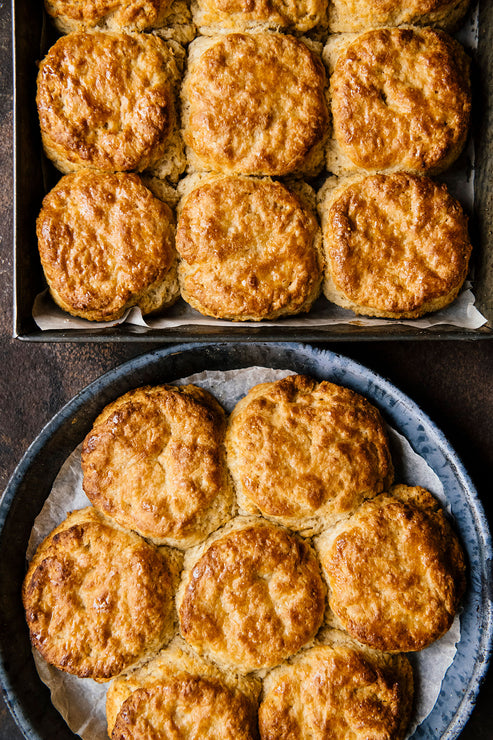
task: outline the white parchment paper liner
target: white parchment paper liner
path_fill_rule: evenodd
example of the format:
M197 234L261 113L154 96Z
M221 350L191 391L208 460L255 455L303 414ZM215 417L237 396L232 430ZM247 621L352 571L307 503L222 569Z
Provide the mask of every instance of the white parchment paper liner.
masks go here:
M36 666L41 679L50 689L52 701L71 729L85 740L106 740L105 698L108 684L99 684L89 679L78 679L47 664L38 653L34 651ZM414 713L408 738L432 710L438 696L444 676L456 653L456 644L460 639L460 622L457 616L452 627L446 635L427 649L409 656L415 673L416 692ZM66 516L67 512L82 508L91 504L82 490L82 475L80 459L81 449L80 444L67 459L60 471L42 510L35 521L27 551L27 558L31 559L38 545ZM277 370L253 367L239 370L225 371L209 371L176 380L175 384L193 383L211 391L228 413L253 385L262 382L268 382L293 374L291 370ZM447 509L447 500L440 480L424 459L416 454L406 439L393 429L389 429L393 457L399 472L398 482L426 487Z

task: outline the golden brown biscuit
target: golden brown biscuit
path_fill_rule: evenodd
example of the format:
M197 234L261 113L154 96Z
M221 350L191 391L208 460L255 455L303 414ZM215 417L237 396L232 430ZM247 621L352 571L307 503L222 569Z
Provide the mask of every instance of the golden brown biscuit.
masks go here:
M317 547L329 588L329 605L347 632L364 644L389 652L404 652L421 650L442 636L450 628L465 587L465 562L461 547L440 506L430 493L423 488L400 485L370 501L365 502L354 515L320 537Z
M107 695L106 710L109 736L115 740L147 738L154 732L160 737L168 736L173 729L173 738L187 740L194 738L217 740L252 740L257 737L256 711L260 689L260 681L224 673L194 654L180 638L176 638L168 647L143 667L117 678L110 686Z
M194 188L182 204L177 226L176 245L180 257L179 274L181 293L184 299L203 314L226 319L255 321L308 311L319 294L322 277L321 237L316 217L293 192L280 183L266 179L226 176L208 180Z
M70 0L45 0L45 7L47 12L53 19L57 28L63 32L77 31L103 25L110 30L117 30L142 31L154 28L158 28L164 23L172 0L132 0L123 2L122 0Z
M459 43L443 32L426 28L383 28L348 37L345 41L336 36L331 36L324 50L324 59L333 71L330 85L331 105L333 121L333 137L327 148L327 169L336 174L362 169L368 171L389 171L402 169L418 173L436 173L449 167L461 151L467 135L471 108L471 96L469 76L469 60Z
M319 382L306 376L293 375L275 382L257 385L237 404L230 417L226 437L228 463L237 491L240 508L249 512L262 514L292 528L311 534L332 523L356 508L363 500L385 490L393 480L393 469L384 423L377 409L361 396L348 389L325 381Z
M265 29L283 30L289 32L304 32L326 27L327 21L327 3L322 0L289 0L285 2L277 0L223 0L200 0L192 3L193 18L201 33L212 34L217 33L224 29L235 31L243 31Z
M326 266L323 292L330 301L363 315L393 318L414 318L445 307L455 299L466 277L471 249L466 216L460 204L449 193L445 185L438 185L428 178L404 173L386 174L340 182L333 190L327 189L320 205Z
M177 599L181 633L185 640L200 654L204 654L220 664L235 668L244 673L274 666L297 651L314 637L322 622L325 604L325 591L316 556L308 542L275 525L258 519L246 520L241 518L228 529L214 536L187 558Z
M188 68L182 89L184 138L189 148L189 158L192 170L210 170L232 174L283 175L294 172L317 173L323 165L323 147L328 121L325 72L320 60L302 41L291 36L272 32L261 32L253 34L237 33L197 39L190 47Z
M259 710L260 737L264 740L324 740L329 737L333 740L364 740L380 738L388 740L402 740L405 736L412 706L413 688L412 668L405 656L392 656L364 648L340 637L334 632L330 642L301 652L290 661L275 669L264 679L263 698Z
M173 596L177 575L175 561L134 533L122 530L90 507L72 513L45 539L31 562L24 582L22 596L32 643L47 662L62 670L82 678L88 677L100 682L109 680L153 653L172 637L175 623Z
M125 173L98 173L91 170L82 170L77 173L64 176L43 200L43 205L37 221L38 248L43 268L52 296L58 305L70 314L91 320L105 321L120 318L130 306L139 306L145 315L172 304L179 295L176 252L174 245L174 219L170 208L152 195L136 175Z
M340 0L329 0L329 28L332 33L363 31L367 29L385 26L399 26L408 24L437 26L450 31L456 29L466 13L469 6L469 0Z
M53 45L39 67L37 101L43 144L46 154L63 173L86 167L107 171L141 171L165 160L169 165L163 169L168 176L178 176L185 164L176 137L175 91L179 81L179 72L174 50L157 36L145 34L105 33L100 32L86 33L80 32L62 37Z
M127 393L106 407L96 420L83 445L82 454L83 488L92 503L119 523L132 529L160 544L182 547L198 543L227 520L231 514L232 490L226 465L224 448L225 416L223 410L209 393L193 385L177 387L162 385L135 389Z

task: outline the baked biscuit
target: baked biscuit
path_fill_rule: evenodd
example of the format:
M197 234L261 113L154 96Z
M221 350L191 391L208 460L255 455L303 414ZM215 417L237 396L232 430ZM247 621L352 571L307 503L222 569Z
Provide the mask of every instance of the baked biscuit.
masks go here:
M258 519L240 519L229 528L217 534L186 557L183 575L177 598L181 635L197 652L211 658L220 665L232 667L244 673L259 669L273 667L311 641L322 623L325 604L325 590L316 556L308 542L274 524Z
M393 469L385 427L378 410L365 399L351 390L325 381L319 382L306 376L294 375L275 382L257 385L236 405L229 419L226 440L228 465L236 488L240 509L253 513L259 513L306 534L313 534L356 509L363 500L384 491L392 483Z
M465 562L461 547L440 506L430 493L423 488L400 485L370 501L365 502L354 515L320 537L316 546L329 587L329 605L346 631L362 643L387 652L404 652L421 650L445 634L452 623L465 587Z
M469 0L370 0L329 0L329 28L331 33L356 32L383 26L399 26L409 24L416 25L437 26L449 31L455 30L463 19L469 6Z
M279 182L235 176L224 176L202 182L188 194L181 206L176 235L176 246L180 257L179 278L182 297L192 306L204 314L226 319L255 321L308 311L320 292L322 276L322 262L320 230L314 213L292 192Z
M45 7L47 12L52 18L57 28L64 33L89 29L96 27L111 30L143 31L162 26L169 12L170 0L132 0L124 2L120 0L74 0L45 0Z
M254 740L257 736L257 722L256 711L260 689L260 681L223 673L213 666L195 655L181 639L177 637L169 646L146 665L115 680L110 686L107 694L106 711L109 736L114 740L145 738L157 736L167 737L172 726L175 740L195 738L215 740Z
M134 389L108 405L98 417L83 443L82 454L83 488L91 503L120 524L134 530L158 544L185 547L202 541L230 517L232 504L232 489L226 465L224 448L225 416L221 407L209 393L195 386L161 386Z
M327 24L327 4L321 0L289 0L285 2L278 0L255 0L251 2L247 0L197 0L192 3L192 12L194 21L201 33L210 34L221 32L221 30L240 31L267 29L280 30L291 33L305 32L326 28Z
M51 48L40 64L37 83L37 103L44 151L57 168L65 173L86 167L107 171L139 171L159 165L162 176L177 177L186 165L176 126L175 95L180 77L175 48L154 35L92 32L80 32L61 37Z
M177 260L174 242L174 218L170 208L152 195L136 175L128 173L100 173L89 170L82 170L63 177L45 197L37 222L37 233L40 258L52 297L61 308L73 315L91 320L106 321L120 318L130 306L139 306L145 315L171 305L178 297Z
M284 175L291 173L316 174L323 167L323 147L327 132L328 112L326 97L326 76L320 59L304 42L292 36L271 32L260 32L255 34L238 33L199 38L190 46L188 68L182 90L184 139L189 148L188 155L192 172L209 170L231 174Z
M337 175L357 170L380 171L406 170L417 173L436 173L449 167L461 153L468 131L471 106L471 94L469 76L469 60L460 44L443 32L427 28L383 28L348 37L331 36L324 50L324 59L332 71L330 86L333 133L327 148L327 169Z
M428 178L400 172L350 179L322 191L320 210L326 266L323 289L328 300L363 315L393 318L414 318L445 307L455 299L467 274L471 248L466 217L461 206L449 193L445 185L438 185Z
M301 652L290 661L274 669L264 680L262 701L258 712L261 740L324 740L329 737L334 740L366 740L370 738L385 738L389 740L401 740L405 737L412 707L413 679L411 666L405 656L393 656L364 648L341 638L335 630L329 644L320 645Z
M120 529L90 507L72 513L42 543L30 564L23 586L22 596L32 643L49 664L81 678L91 678L99 682L107 681L152 654L172 637L175 626L173 595L177 578L177 562L172 555L165 555L136 534Z

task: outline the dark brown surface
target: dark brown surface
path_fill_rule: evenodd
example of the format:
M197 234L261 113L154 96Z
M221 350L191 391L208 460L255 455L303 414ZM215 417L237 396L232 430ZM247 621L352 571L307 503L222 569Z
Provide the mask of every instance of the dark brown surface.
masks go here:
M0 489L3 489L21 456L43 426L63 404L94 378L124 361L155 346L150 344L67 344L27 343L11 339L12 327L12 96L10 54L10 8L0 0L0 278L1 282L0 301ZM418 403L446 434L461 457L478 489L489 518L493 523L493 504L490 493L493 464L493 341L470 342L429 341L425 342L392 342L335 344L331 348L356 359L388 378ZM470 721L461 735L461 740L493 740L493 676L491 670ZM15 726L8 711L0 699L0 740L20 740L22 736Z

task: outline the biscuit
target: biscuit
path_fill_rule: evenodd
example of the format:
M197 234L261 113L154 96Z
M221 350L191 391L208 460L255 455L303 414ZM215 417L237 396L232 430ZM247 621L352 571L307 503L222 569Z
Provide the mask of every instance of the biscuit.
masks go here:
M160 544L182 547L198 543L230 517L232 505L232 489L226 465L224 445L225 417L223 410L209 393L193 385L177 387L162 385L132 390L108 405L98 417L83 443L82 454L83 488L91 503L119 523Z
M128 173L98 173L91 170L82 170L63 177L45 197L37 222L38 249L45 276L53 299L64 310L75 316L95 321L107 321L120 318L130 306L138 306L144 315L171 305L179 296L177 273L177 258L174 243L174 218L170 208L152 195L136 175Z
M134 533L122 530L90 507L70 513L65 521L50 534L38 549L30 564L24 581L22 596L32 643L49 664L81 678L91 678L99 682L107 681L152 654L172 637L175 627L173 596L177 577L175 560L161 552Z
M471 95L469 75L469 60L460 44L443 32L427 28L386 28L346 37L331 36L324 50L324 60L332 70L330 89L333 131L327 147L327 170L339 175L357 170L365 170L369 172L403 170L432 174L447 169L460 154L467 136L471 109Z
M340 637L335 630L331 642L302 651L290 661L270 672L264 680L262 701L259 710L260 740L324 740L329 737L335 739L366 740L370 738L388 738L394 740L404 740L411 712L413 693L413 679L411 666L405 656L393 656L364 648Z
M311 545L294 534L271 523L258 519L241 518L192 552L187 553L182 580L177 597L181 636L200 654L212 659L221 666L232 667L243 673L273 667L311 641L322 623L325 606L325 590L317 559Z
M255 321L308 311L320 292L323 266L320 231L315 215L286 186L268 179L256 179L237 176L223 176L200 183L184 200L181 206L176 235L177 250L181 259L178 272L182 297L194 308L207 315L225 319Z
M385 26L417 25L436 26L449 31L456 30L460 24L469 7L469 0L397 0L370 0L329 0L329 29L331 33L354 32Z
M312 534L333 523L356 508L363 500L386 490L393 480L393 469L385 426L378 410L365 399L351 390L325 381L319 382L306 376L293 375L275 382L257 385L236 405L229 419L226 437L227 459L236 489L240 508L251 513L259 513L305 534Z
M444 307L455 299L464 282L472 249L468 233L468 220L459 203L449 193L445 185L439 185L426 177L407 174L403 172L343 180L332 191L329 187L322 194L320 209L326 267L323 288L325 296L334 303L362 315L392 318L415 318Z
M65 173L85 167L106 171L141 171L160 164L162 176L176 177L185 167L184 153L177 134L175 96L180 77L176 54L172 47L156 36L145 34L82 32L63 36L51 48L40 64L37 82L37 103L44 151L58 169Z
M256 727L257 721L256 714L260 684L258 680L224 673L194 654L179 636L165 649L146 665L116 679L109 687L106 704L108 735L114 740L146 738L153 732L160 736L168 736L170 725L174 731L173 737L187 740L192 737L216 740L252 740L257 737Z
M168 14L171 0L132 0L124 2L120 0L86 0L82 3L78 0L45 0L45 9L52 18L57 28L64 33L94 28L118 31L124 30L131 31L142 31L157 28L163 25Z
M451 626L465 587L465 563L462 549L440 506L430 493L423 488L400 485L361 506L355 514L318 539L317 548L329 588L329 605L345 630L362 643L387 652L405 652L421 650L445 634Z
M323 148L327 133L328 119L325 72L320 59L304 42L292 36L271 32L260 32L255 34L237 33L198 38L190 47L188 68L182 89L183 136L189 150L190 171L215 171L229 174L282 175L293 173L316 174L323 167Z
M192 2L192 12L193 18L200 32L210 35L226 30L232 31L265 30L269 29L280 30L290 33L300 33L326 28L327 24L327 4L321 0L289 0L285 2L278 0L255 0L251 2L247 0L199 0Z

